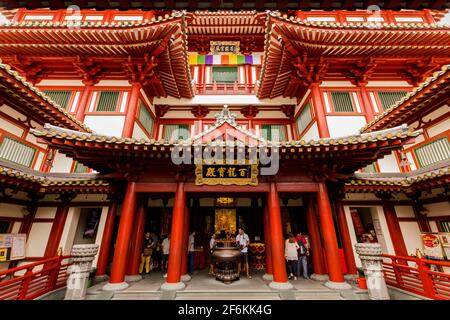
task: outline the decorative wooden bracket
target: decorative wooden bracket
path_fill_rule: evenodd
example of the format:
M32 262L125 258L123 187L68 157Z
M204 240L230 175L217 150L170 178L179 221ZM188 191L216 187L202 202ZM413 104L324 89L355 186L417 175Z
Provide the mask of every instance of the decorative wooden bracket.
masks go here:
M155 69L158 65L158 59L154 56L150 57L147 53L144 57L144 61L136 61L130 56L128 57L128 61L124 63L124 67L127 74L130 82L139 82L143 86L147 85L153 81L159 81L159 78L156 77Z
M328 63L321 57L318 62L314 62L308 61L306 52L303 56L299 56L294 59L293 65L295 69L293 73L293 78L291 78L291 81L299 81L301 85L308 87L312 84L321 82L326 72L328 67Z
M159 118L163 117L167 112L168 110L169 112L170 106L168 105L155 105L155 115Z
M371 58L367 59L369 60L359 61L357 62L352 65L349 70L349 76L351 80L352 84L356 85L357 86L365 85L367 84L369 79L377 66L377 63Z
M411 62L406 64L406 71L400 76L412 86L417 87L421 83L425 81L432 73L440 68L440 64L436 63L435 59L436 58L432 57L425 60L422 60L418 62Z
M101 66L95 62L93 58L83 58L78 55L73 63L80 77L82 77L82 82L86 85L93 85L99 82L99 75L101 74L102 70Z
M241 114L245 116L247 118L251 118L249 119L256 117L256 116L259 112L259 108L255 106L251 105L248 106L243 108L242 107L241 112L240 110Z
M39 65L36 61L32 61L31 58L14 55L11 65L19 71L25 78L29 82L34 85L43 79L43 67Z
M192 107L191 112L196 118L204 118L209 112L209 108L206 106L198 105Z
M280 109L286 116L286 117L291 118L294 116L295 112L295 106L293 105L282 105L281 104Z

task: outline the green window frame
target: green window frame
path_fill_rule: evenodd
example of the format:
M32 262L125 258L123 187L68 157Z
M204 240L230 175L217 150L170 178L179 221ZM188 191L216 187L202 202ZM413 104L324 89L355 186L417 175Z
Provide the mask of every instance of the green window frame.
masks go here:
M140 102L140 103L138 120L145 129L151 135L152 133L154 121L152 116L150 112L147 108L143 101Z
M302 133L311 122L312 120L311 108L311 104L309 101L304 107L300 114L297 118L297 126L299 134Z
M229 67L218 66L212 68L212 81L218 83L233 83L238 82L238 67L233 66Z
M331 93L331 97L333 104L333 108L335 112L355 112L350 92L346 91L334 91L332 92Z
M450 220L439 220L439 223L443 233L444 232L450 233Z
M66 110L72 94L72 91L66 90L44 90L43 92L57 104L62 108Z
M395 104L404 97L407 93L406 91L380 91L378 92L378 96L381 106L382 110L384 111L388 109Z
M261 126L261 134L263 138L264 139L270 141L285 141L287 140L286 135L286 126L281 124L264 124L262 125Z
M176 141L181 140L185 140L189 139L190 132L189 131L189 125L187 124L171 124L169 125L164 125L164 140L167 141L173 140Z
M86 166L82 164L77 161L75 161L74 171L72 172L77 173L87 173L89 172L89 168Z
M115 112L117 109L118 102L120 94L120 91L100 91L99 94L98 103L97 101L96 110L98 112Z
M30 146L15 139L8 137L4 137L1 143L0 148L0 158L26 167L31 167L37 150Z
M417 160L418 160L420 167L424 167L430 165L446 160L450 159L450 144L447 137L443 137L425 144L415 149L414 152Z
M362 167L362 172L367 173L376 173L378 172L375 162L373 163L368 165L363 168Z

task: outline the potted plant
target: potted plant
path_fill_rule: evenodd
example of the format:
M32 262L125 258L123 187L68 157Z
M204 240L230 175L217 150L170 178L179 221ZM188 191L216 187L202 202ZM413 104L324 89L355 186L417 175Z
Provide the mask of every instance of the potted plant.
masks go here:
M358 276L357 281L359 288L363 289L367 289L367 284L363 269L362 268L358 268Z

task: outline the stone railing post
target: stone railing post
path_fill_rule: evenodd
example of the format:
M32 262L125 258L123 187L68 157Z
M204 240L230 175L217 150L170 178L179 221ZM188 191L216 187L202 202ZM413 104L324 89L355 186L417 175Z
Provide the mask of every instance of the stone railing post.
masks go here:
M355 246L356 251L358 254L362 264L363 269L367 283L369 298L372 300L390 300L390 298L384 277L382 266L382 252L381 245L377 243L356 243Z
M85 298L89 275L91 271L92 265L94 258L97 253L99 248L98 244L84 244L80 245L74 245L71 252L72 259L72 263L68 269L69 276L67 280L67 287L65 296L65 300L82 300Z

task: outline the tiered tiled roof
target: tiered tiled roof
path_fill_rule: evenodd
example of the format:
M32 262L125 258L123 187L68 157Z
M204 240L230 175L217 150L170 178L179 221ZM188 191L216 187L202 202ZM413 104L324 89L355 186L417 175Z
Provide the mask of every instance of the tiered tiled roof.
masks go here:
M366 125L361 130L361 132L367 132L393 127L402 123L410 123L415 119L422 114L425 109L427 113L431 113L434 110L430 107L437 104L436 102L448 103L450 96L450 65L444 65L440 71L434 73L432 77L429 78L400 100L380 114L372 121Z

